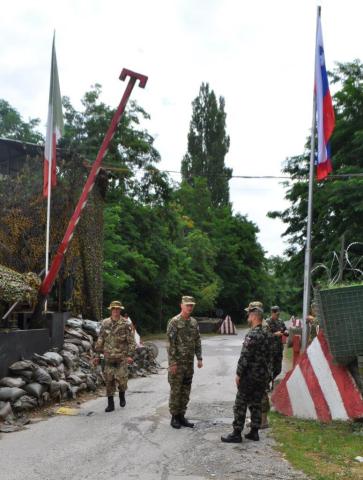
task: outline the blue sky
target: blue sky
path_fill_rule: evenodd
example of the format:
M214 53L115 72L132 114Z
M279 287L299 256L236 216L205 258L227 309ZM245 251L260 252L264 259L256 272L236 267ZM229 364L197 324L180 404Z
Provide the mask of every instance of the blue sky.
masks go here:
M6 14L0 17L0 97L6 99L26 118L40 117L44 133L47 111L52 30L56 29L56 44L61 91L77 108L81 96L96 82L103 86L103 101L116 107L125 86L117 79L123 66L150 76L146 90L135 89L133 96L152 116L145 126L156 139L156 145L162 156L160 168L177 171L186 149L192 100L197 96L201 82L208 82L218 95L225 96L228 132L231 138L231 146L226 161L236 175L280 175L282 162L290 156L302 153L311 122L315 27L317 2L313 0L264 0L258 1L230 0L140 0L133 2L122 0L65 0L61 2L20 0L7 3ZM230 183L231 198L235 211L247 216L260 227L259 241L269 254L281 254L286 247L281 237L284 227L279 221L266 218L267 211L285 209L284 190L278 181L233 179ZM363 57L362 2L358 0L326 0L322 3L322 21L327 67L332 69L335 61L347 61Z

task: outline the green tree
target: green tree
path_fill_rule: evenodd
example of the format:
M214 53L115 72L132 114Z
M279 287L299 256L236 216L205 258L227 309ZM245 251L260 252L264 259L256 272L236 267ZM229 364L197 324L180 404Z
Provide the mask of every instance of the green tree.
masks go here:
M39 119L29 119L29 122L24 121L18 111L10 105L7 101L0 99L0 137L38 144L43 143L44 139L42 135L37 131L40 121Z
M349 175L363 172L363 64L358 60L346 63L338 63L331 76L333 82L339 88L333 97L336 119L336 125L331 141L333 168L333 176L326 181L320 182L314 181L313 192L314 203L312 229L312 252L313 264L321 263L329 265L334 251L339 252L341 238L344 234L346 245L355 241L362 241L363 207L363 179L359 177L350 177ZM307 181L310 150L310 143L308 140L305 151L302 155L290 158L286 162L283 171L291 176L293 181L287 184L285 197L290 203L290 207L281 212L269 212L270 218L280 218L287 226L284 235L288 237L289 247L286 253L301 296L303 281L304 252L306 233L308 185ZM345 280L352 278L353 274L346 271ZM312 278L317 282L322 271ZM340 178L333 177L342 173L347 176Z
M228 153L230 141L229 137L226 133L226 123L225 102L223 97L220 97L218 103L214 91L209 89L209 84L202 83L199 94L192 103L193 110L188 137L188 150L182 161L182 178L193 186L195 177L205 177L207 180L207 186L211 194L211 202L214 207L222 206L228 204L229 200L229 181L233 171L225 166L225 155Z

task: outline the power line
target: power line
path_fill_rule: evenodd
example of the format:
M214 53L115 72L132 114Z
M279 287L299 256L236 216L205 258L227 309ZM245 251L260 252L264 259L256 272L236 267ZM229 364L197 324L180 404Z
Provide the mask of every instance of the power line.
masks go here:
M266 179L289 180L308 180L307 176L301 177L284 176L266 175L236 175L228 176L230 175L215 174L208 177L220 178L239 179ZM342 178L363 178L363 173L348 173L346 174L331 174L326 178L332 180ZM151 171L165 173L182 175L181 171L159 169L155 167L151 167L149 168L139 168L139 170L146 171ZM118 167L111 165L102 165L104 170L114 171L127 173L131 173L130 168L126 167ZM84 162L84 165L89 168L93 165L88 162ZM207 177L207 175L195 175L198 177Z

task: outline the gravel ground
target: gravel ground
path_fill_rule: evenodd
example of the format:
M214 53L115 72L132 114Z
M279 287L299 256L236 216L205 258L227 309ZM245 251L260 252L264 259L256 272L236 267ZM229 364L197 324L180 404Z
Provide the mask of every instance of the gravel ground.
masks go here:
M303 474L292 469L274 448L275 444L268 429L261 432L261 442L245 441L241 444L225 444L220 441L220 436L231 431L232 411L235 394L234 374L244 332L240 332L237 336L203 337L204 369L196 370L194 380L188 417L196 422L196 428L176 431L169 426L170 418L167 405L169 388L167 381L165 345L161 340L156 342L160 348L159 360L164 368L157 375L130 380L127 396L127 405L125 409L118 407L114 413L104 414L106 399L102 397L83 403L76 417L57 416L29 426L26 430L2 436L0 442L1 462L0 479L12 480L45 478L49 480L96 480L140 479L144 480L259 479L307 479Z

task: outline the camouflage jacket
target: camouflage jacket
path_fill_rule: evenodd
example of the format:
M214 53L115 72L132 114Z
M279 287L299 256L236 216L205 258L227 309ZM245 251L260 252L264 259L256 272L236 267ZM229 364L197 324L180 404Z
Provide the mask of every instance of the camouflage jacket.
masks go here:
M102 352L104 355L106 360L121 361L125 360L129 356L133 355L136 347L133 333L129 324L122 317L118 320L113 320L110 318L105 319L102 321L100 333L95 348L96 352Z
M281 332L286 336L288 336L288 331L283 321L279 319L277 320L272 320L272 318L268 318L266 321L267 327L271 333L272 335L272 346L273 354L276 353L280 353L284 350L283 349L282 337L276 336L273 334L280 331Z
M193 363L195 354L198 360L202 360L202 355L201 342L198 324L196 320L192 317L185 321L180 314L171 319L168 323L167 330L167 337L169 342L168 353L169 365L176 364Z
M258 389L265 388L270 380L271 370L271 340L269 334L264 329L262 325L257 325L249 330L244 339L236 373L240 378L240 387L252 387Z

